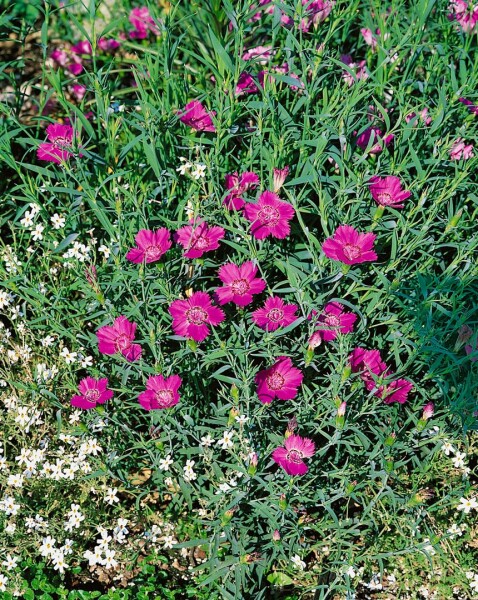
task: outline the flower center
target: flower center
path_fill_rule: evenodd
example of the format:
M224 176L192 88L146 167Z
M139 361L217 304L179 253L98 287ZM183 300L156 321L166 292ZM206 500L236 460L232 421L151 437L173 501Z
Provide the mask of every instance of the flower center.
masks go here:
M258 213L258 218L261 223L270 225L272 226L277 224L280 219L280 215L279 210L269 205L265 205Z
M357 245L351 244L345 244L343 247L343 251L348 260L352 260L358 258L361 254L361 250Z
M303 456L301 452L295 449L292 449L287 453L286 458L289 461L296 463L301 463L302 461Z
M61 149L66 147L70 147L71 145L71 141L70 139L66 137L61 136L59 137L58 137L54 140L53 145Z
M267 313L267 317L269 320L277 323L283 320L284 316L284 311L281 310L276 308L271 310Z
M149 245L145 250L145 255L147 259L155 259L160 258L161 254L161 249L159 246L153 245Z
M127 335L123 333L124 334L119 334L114 343L115 345L115 351L120 352L127 349L131 346L131 340Z
M88 402L95 403L97 402L100 396L100 392L96 389L89 389L85 392L84 396Z
M340 320L338 316L334 315L327 315L324 320L326 324L332 327L339 327L340 325Z
M243 279L237 279L239 280L234 280L231 285L232 292L236 295L241 295L241 296L245 294L249 291L250 287L249 283L247 280Z
M383 205L389 205L393 202L392 198L391 194L390 194L386 192L381 192L377 194L378 202Z
M174 400L174 396L172 391L170 390L157 390L159 391L155 391L155 397L159 404L163 406L170 406Z
M273 373L266 377L266 383L269 389L274 391L279 390L283 388L285 382L285 378L281 374L275 371Z
M206 311L199 307L193 307L186 312L186 317L187 321L191 324L200 325L204 323L208 319L208 315Z
M200 236L195 240L194 245L196 248L201 250L207 248L210 244L209 239L204 236Z

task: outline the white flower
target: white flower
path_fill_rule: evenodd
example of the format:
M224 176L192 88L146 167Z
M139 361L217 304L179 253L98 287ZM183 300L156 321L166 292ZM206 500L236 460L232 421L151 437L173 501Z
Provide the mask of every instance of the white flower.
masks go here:
M307 564L303 561L302 561L299 555L295 554L291 559L291 563L293 564L296 569L301 570L301 571L305 569L306 565Z
M464 460L466 456L466 453L461 453L457 451L455 455L452 459L452 462L455 468L463 468L465 465Z
M14 299L13 295L11 293L7 292L4 290L0 290L0 309L2 309L8 306Z
M19 221L25 228L29 228L33 226L34 221L33 220L36 215L29 211L26 211L23 218Z
M167 456L159 461L159 469L162 471L168 471L170 466L173 464L173 459L172 461L171 455L168 454Z
M463 496L460 500L460 504L456 507L456 510L461 510L465 513L463 514L468 514L473 509L478 509L478 503L476 498L474 497L467 499Z
M233 448L234 444L232 440L234 433L233 431L224 431L222 439L218 440L217 444L221 446L223 450L224 449L228 449Z
M11 496L5 496L0 503L0 509L8 516L16 516L20 508L20 505L15 503L15 499Z
M77 352L71 352L65 345L62 350L60 356L65 360L66 364L71 364L75 362L77 358Z
M53 336L49 335L48 335L42 339L41 342L44 347L48 347L52 345L54 343L55 339Z
M245 424L249 419L246 415L235 416L235 420L241 425Z
M194 480L198 477L197 476L193 469L193 467L195 463L195 461L191 460L187 460L186 463L185 467L183 468L185 481L189 481Z
M69 565L65 563L64 556L61 550L55 550L51 557L52 559L54 569L59 571L59 573L63 573L65 569L69 567Z
M104 499L104 501L108 503L110 505L112 505L119 502L119 498L117 496L117 488L109 488L106 493Z
M200 178L204 178L205 176L206 165L201 163L199 163L195 165L195 169L191 172L191 175L195 178L193 179L199 180Z
M59 230L57 229L62 229L65 225L66 221L65 217L60 215L56 212L51 218L51 223L54 229Z
M355 578L356 576L356 572L353 566L349 566L345 572L345 574L349 576L351 578Z
M2 562L3 567L4 565L8 571L13 570L17 565L18 560L19 562L19 557L13 557L9 554L7 554L6 558L7 559Z
M451 535L449 536L461 536L463 533L462 528L455 523L446 531Z
M441 449L447 457L448 455L449 457L450 453L454 453L455 451L455 449L451 443L447 441L446 441L442 444Z
M201 438L201 444L205 447L209 447L214 443L214 439L208 433L208 435Z
M425 545L423 546L423 550L432 556L436 554L436 551L432 544L430 542L429 538L425 538L424 541Z
M118 563L114 558L114 557L116 553L114 550L106 549L105 552L105 557L102 562L102 565L106 568L115 568L118 564Z
M40 224L36 224L35 228L31 233L31 235L34 241L42 240L43 238L42 232L44 231L44 226Z
M55 550L55 548L56 540L50 536L48 536L44 538L43 537L42 544L39 549L41 556L46 557L50 557Z
M0 575L0 591L5 592L7 588L6 587L7 582L8 584L8 579L5 575L1 574Z
M103 243L100 247L99 245L98 251L102 253L104 255L105 259L108 259L111 254L111 250L104 244Z
M177 543L173 536L165 536L163 541L164 547L165 549L170 548L171 548Z
M88 368L92 366L93 364L93 357L91 356L86 356L81 358L81 367L84 368Z
M22 488L23 486L23 476L20 474L13 474L9 476L7 480L7 485L11 487Z

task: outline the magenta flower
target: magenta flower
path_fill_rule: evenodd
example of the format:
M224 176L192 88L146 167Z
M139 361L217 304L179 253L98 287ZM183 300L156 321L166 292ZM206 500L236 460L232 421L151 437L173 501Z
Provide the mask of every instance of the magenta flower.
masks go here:
M399 178L395 176L387 176L383 178L374 175L369 181L370 191L375 201L382 206L389 206L398 209L404 207L403 201L407 200L411 196L411 191L403 191L401 182Z
M215 132L216 130L211 117L216 115L216 111L208 112L198 100L194 100L189 103L178 113L180 121L198 131Z
M96 334L98 339L98 350L103 354L110 355L121 354L130 362L134 362L141 356L142 350L140 345L133 343L137 326L137 324L128 320L126 316L121 316L115 319L113 326L104 326L99 329Z
M216 226L210 226L205 222L199 222L196 226L188 225L181 227L174 235L174 240L178 243L182 245L185 250L184 256L188 258L200 258L204 253L209 252L218 248L220 240L224 239L225 231L222 227ZM191 223L195 224L192 219Z
M241 196L251 189L256 188L259 184L259 177L253 172L248 171L239 175L237 171L231 174L226 174L225 179L226 188L229 190L229 194L225 198L223 204L230 210L239 210L244 206L245 201Z
M349 312L344 312L344 308L343 305L337 302L331 302L325 306L323 313L318 318L317 333L319 333L322 339L327 342L335 340L339 334L347 334L353 332L354 324L357 318L356 314Z
M470 357L470 361L473 362L477 362L478 360L478 354L477 356L478 348L478 339L474 346L470 344L465 345L465 351L468 356L471 355Z
M433 417L435 410L435 406L433 402L429 402L423 407L423 411L422 418L423 420L427 420Z
M69 56L67 52L65 50L55 49L50 55L50 56L58 65L62 67L66 67L68 63Z
M385 136L379 127L375 126L370 126L356 138L356 145L363 150L366 150L371 140L377 142L371 146L369 153L374 154L380 153L383 149L382 144L386 147L391 143L394 137L393 133Z
M449 153L451 160L467 160L473 156L473 144L466 144L462 138L457 138L453 143Z
M99 404L103 404L113 397L113 391L107 389L109 379L105 378L97 380L91 377L87 377L80 381L78 387L79 395L75 395L71 398L70 402L72 406L86 410L94 408Z
M266 282L261 278L255 278L259 268L252 261L248 261L239 266L233 263L229 263L221 266L218 273L219 278L225 285L216 289L215 294L221 306L229 302L233 302L238 306L245 306L251 303L253 299L253 295L261 293L266 288Z
M299 369L294 367L290 358L283 356L278 358L275 364L268 368L257 373L255 377L255 381L257 385L257 393L260 401L264 404L271 403L274 398L281 400L287 400L295 398L298 393L298 388L301 384L303 379L303 374Z
M286 473L292 476L303 475L309 470L303 459L312 457L315 452L315 445L313 441L308 438L303 438L296 435L290 435L285 441L283 447L279 447L274 450L272 454L274 461L282 467Z
M252 75L246 72L242 72L239 77L238 82L235 89L235 96L239 97L243 95L258 93L259 89Z
M460 102L466 106L470 112L476 116L478 116L478 106L474 105L473 102L463 97L459 97L459 102Z
M262 46L257 46L259 47L252 48L245 52L241 58L245 61L254 59L258 59L255 61L260 64L266 64L275 53L272 50L271 46L266 47Z
M431 124L432 120L432 119L428 114L428 107L424 107L418 114L419 119L423 124L427 126ZM413 112L405 116L405 122L410 123L413 119L417 118L417 113Z
M225 316L222 310L212 305L210 296L204 292L194 292L191 297L184 300L177 300L173 301L169 308L169 312L173 318L172 328L175 334L192 339L198 342L203 341L210 333L209 325L216 326L224 320Z
M155 231L147 230L140 230L135 237L136 247L130 249L126 255L126 259L134 263L150 263L158 261L171 246L170 233L167 228L161 228Z
M360 376L364 383L367 390L371 392L373 391L375 396L382 399L386 405L395 402L402 404L408 400L408 394L413 388L413 384L405 379L392 380L389 384L381 384L375 380L380 379L390 378L393 374L386 364L382 359L378 350L367 350L359 347L354 349L349 359L351 364L352 372L361 372Z
M279 239L285 239L290 233L290 228L289 221L295 216L295 211L291 204L287 202L281 201L277 195L270 191L265 191L260 196L257 203L246 203L244 210L244 217L252 223L251 228L252 235L258 239L264 239L269 236Z
M474 3L467 0L450 0L449 7L450 12L447 16L450 21L457 21L465 33L470 33L474 30L478 20L478 5L474 5Z
M71 126L57 123L49 124L46 130L48 141L41 143L37 151L37 157L41 160L49 161L58 164L68 161L73 154L72 149L74 132Z
M119 48L121 44L118 40L115 39L99 38L97 44L99 48L103 51L107 52L109 51L113 51Z
M374 233L359 233L352 227L348 225L340 225L337 229L332 237L326 239L322 246L322 249L327 257L344 263L350 265L377 260L377 254L372 250L374 241L376 237Z
M361 28L360 31L364 40L368 46L369 45L374 51L376 48L378 43L377 39L371 30L367 28ZM380 30L377 30L377 34L380 35Z
M383 398L383 402L386 404L390 404L396 402L401 404L406 403L408 399L408 395L413 388L413 384L405 379L399 379L393 381L388 385L379 388L375 394L377 396Z
M277 330L280 327L285 327L293 323L297 318L295 313L298 309L297 305L293 304L285 304L281 298L273 296L267 299L263 307L258 309L252 313L252 320L262 329L269 332Z
M160 32L155 22L149 13L149 9L145 6L140 6L142 7L133 8L129 15L129 21L135 29L129 33L130 38L135 39L145 39L148 35L150 31L158 36Z
M92 55L92 48L91 43L87 40L83 40L74 45L71 48L72 52L83 55Z
M370 374L380 375L386 372L388 366L382 361L379 350L367 350L360 347L356 347L349 358L351 366L352 372L358 372L362 371L362 377L370 377Z
M352 74L346 70L343 71L342 77L347 83L349 87L356 83L360 80L365 80L369 77L366 67L366 61L364 60L357 62L353 61L352 57L347 54L340 57L341 62L347 66L354 73Z
M81 101L86 93L86 87L82 85L78 84L74 84L71 88L70 90L72 95L74 96L77 101L81 102Z
M178 375L173 375L165 379L162 375L149 376L146 386L146 391L142 392L138 398L139 402L143 408L149 411L151 410L166 409L178 404L180 397L178 391L182 381Z

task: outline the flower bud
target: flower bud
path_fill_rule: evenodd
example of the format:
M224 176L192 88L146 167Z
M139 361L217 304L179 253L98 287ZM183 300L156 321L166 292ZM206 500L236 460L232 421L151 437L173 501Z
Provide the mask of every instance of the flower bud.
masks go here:
M286 439L292 435L297 427L298 424L295 416L289 420L285 434Z
M434 413L434 404L433 402L429 402L424 406L422 418L425 421L432 417Z
M234 510L230 509L226 511L225 512L221 519L221 526L224 526L228 524L231 520L233 516L234 512Z
M273 532L273 536L272 537L274 542L276 542L280 541L281 537L280 533L278 529L277 529Z
M390 447L395 443L396 438L396 434L397 433L393 432L392 433L388 435L384 442L384 445Z
M235 421L235 419L238 415L239 417L239 412L237 408L234 407L230 409L227 426L230 427Z
M290 167L286 166L282 169L274 169L273 174L273 190L275 194L280 190L284 183L289 173L289 168Z
M234 401L237 402L238 402L239 398L239 391L236 385L234 383L231 387L231 395Z
M321 336L320 331L315 331L311 336L309 339L308 346L308 350L311 351L321 345L322 340Z
M337 413L338 416L341 417L345 416L347 403L344 401L343 401L338 408Z

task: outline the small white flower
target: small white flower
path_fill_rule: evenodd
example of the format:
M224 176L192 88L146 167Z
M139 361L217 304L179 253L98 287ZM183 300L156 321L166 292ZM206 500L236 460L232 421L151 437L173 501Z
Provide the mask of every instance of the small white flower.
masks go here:
M446 441L442 444L441 449L447 457L448 455L449 457L450 453L454 453L455 451L455 449L451 443L447 441Z
M291 559L291 562L297 570L304 570L306 566L306 563L301 559L299 555L295 554Z
M201 442L202 446L206 447L210 447L214 442L214 439L208 433L208 435L201 438Z
M345 574L349 576L351 578L355 578L356 576L356 572L353 566L349 566L345 572Z
M205 176L206 165L201 163L199 163L195 165L195 169L191 172L192 177L197 180L201 179L199 178L204 178Z
M57 229L62 229L65 225L66 221L65 217L60 215L56 212L51 218L51 223L54 229L59 230Z
M84 368L88 368L92 366L93 364L93 357L91 356L86 356L81 358L81 367Z
M241 425L245 424L249 419L246 415L235 416L235 420Z
M165 549L172 548L177 543L173 536L165 536L163 541L164 547Z
M466 453L462 453L457 451L455 455L452 459L452 462L455 468L463 468L465 465L464 460L466 456Z
M234 435L234 431L223 431L223 437L216 443L219 445L224 449L229 449L234 447L234 443L232 439Z
M5 575L1 574L0 575L0 591L4 592L7 590L6 585L8 583L8 579Z
M48 347L52 345L54 343L55 339L53 336L49 335L48 335L42 339L41 342L44 347Z
M98 251L104 255L105 259L108 259L111 254L111 250L104 244L103 243L100 247L99 245Z
M34 222L34 215L30 211L26 211L23 218L20 221L23 227L28 228L32 227Z
M463 511L465 515L466 514L471 513L469 512L473 509L478 509L478 503L476 498L474 497L467 499L463 496L460 500L460 504L456 507L456 510Z
M31 233L32 239L35 241L39 241L43 239L43 237L42 233L44 230L44 226L40 224L36 224L35 228Z
M71 352L65 345L62 350L60 354L61 357L65 360L66 364L71 364L75 362L78 356L77 352Z
M167 456L159 461L159 469L163 471L168 471L170 466L173 464L173 459L172 461L171 455L168 454Z
M13 557L9 554L7 554L6 558L2 563L3 567L4 565L9 572L15 568L16 568L19 558L17 557Z
M42 544L39 549L41 556L46 557L50 557L55 550L55 548L56 540L50 536L48 536L44 538L43 537Z
M109 488L106 493L104 499L104 501L110 505L112 505L119 502L119 498L117 496L117 488Z
M102 562L102 565L106 568L115 568L118 564L118 563L114 558L114 557L116 553L114 550L106 549L105 552L105 557Z
M450 535L451 536L461 536L463 533L461 527L454 523L447 531Z

